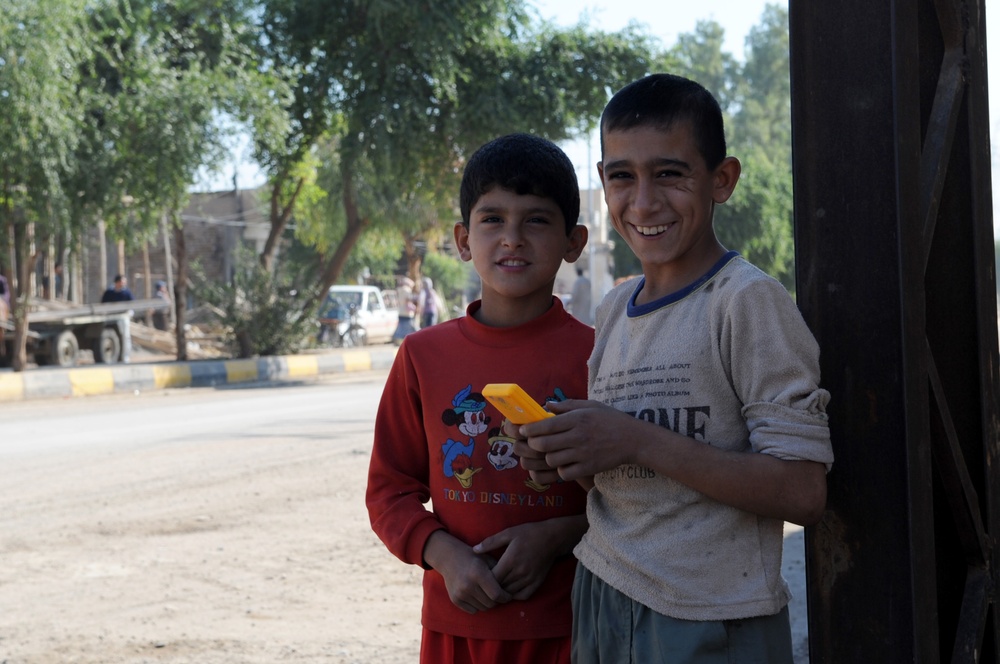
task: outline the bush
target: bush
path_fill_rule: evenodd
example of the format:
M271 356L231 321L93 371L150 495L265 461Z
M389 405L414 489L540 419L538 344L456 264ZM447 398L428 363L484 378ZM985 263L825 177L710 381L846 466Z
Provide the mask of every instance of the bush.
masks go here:
M195 290L198 297L222 310L222 323L226 332L225 339L235 356L242 358L291 354L301 349L311 337L317 325L313 307L303 311L304 290L296 287L279 266L273 275L261 266L256 255L247 249L238 250L235 257L236 268L232 283L219 285L210 283L203 278L196 278Z

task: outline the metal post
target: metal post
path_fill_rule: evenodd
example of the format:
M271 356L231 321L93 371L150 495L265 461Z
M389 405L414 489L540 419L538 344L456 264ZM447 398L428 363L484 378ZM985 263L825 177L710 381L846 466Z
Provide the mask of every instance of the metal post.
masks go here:
M789 0L797 279L800 306L821 345L824 383L833 395L830 419L837 459L829 480L828 512L822 522L806 532L811 661L835 664L879 662L1000 662L996 597L998 517L998 352L990 190L983 0L847 0L835 3Z

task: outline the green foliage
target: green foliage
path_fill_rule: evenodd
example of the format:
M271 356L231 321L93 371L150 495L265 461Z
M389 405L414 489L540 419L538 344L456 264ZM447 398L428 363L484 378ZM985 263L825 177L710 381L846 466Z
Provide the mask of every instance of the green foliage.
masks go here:
M78 65L91 46L76 3L69 0L0 0L0 152L0 242L7 241L9 228L14 224L13 210L20 210L25 220L38 224L50 224L69 202L64 180L74 167L72 155L78 141L77 127L83 116L83 107L77 95L79 75Z
M353 199L371 221L371 228L365 235L372 233L380 236L365 249L359 246L354 249L367 253L395 241L397 252L395 258L399 257L400 233L408 229L431 227L438 224L439 218L452 215L452 203L444 204L445 197L439 196L428 187L419 187L413 191L402 190L390 179L378 176L372 164L366 159L360 159L352 169ZM345 188L348 184L343 176L339 140L324 139L297 165L295 173L304 182L296 206L296 238L312 246L322 255L331 253L345 233L347 222L344 207ZM348 258L342 271L348 275L353 274L352 270L372 261L382 262L382 258L366 256L361 259L361 265L353 258ZM308 172L303 165L313 169Z
M491 49L472 42L465 44L468 50L463 57L464 70L457 89L459 105L452 120L460 131L455 153L461 156L498 135L518 131L533 133L556 141L585 133L594 127L607 100L614 91L651 70L650 54L656 51L653 39L632 26L614 34L593 29L583 25L561 30L544 23L540 29L525 28L518 34L501 39Z
M791 150L791 108L788 11L777 5L767 5L763 13L760 24L752 28L747 39L746 63L740 70L735 86L738 109L731 122L731 132L740 146L764 148L773 156L777 153L790 164Z
M732 54L723 52L724 30L716 21L697 21L694 32L679 35L677 43L671 50L677 62L676 71L699 82L717 98L723 109L731 107L740 75L739 64Z
M152 233L165 212L180 209L187 199L187 190L199 167L222 157L224 131L216 120L218 111L234 111L250 104L247 99L264 94L252 61L248 31L248 3L237 0L216 0L164 3L153 0L99 0L91 3L89 24L99 43L81 69L84 73L80 91L88 109L80 129L81 140L75 158L79 166L72 184L75 217L83 223L98 217L106 220L110 235L132 244Z
M304 346L315 329L314 309L302 307L300 286L282 269L272 275L260 265L253 252L246 249L237 252L236 269L232 283L219 285L201 277L196 278L195 292L200 298L222 310L222 322L226 331L226 340L237 357L270 356L294 353Z
M293 168L316 148L321 164L316 182L328 195L310 210L304 201L294 212L301 240L313 243L328 259L326 281L336 280L347 268L347 257L359 237L382 224L398 227L409 237L431 236L445 218L451 220L463 162L481 143L511 131L530 131L558 141L595 125L610 91L649 70L653 40L631 28L619 33L529 26L519 0L494 0L471 3L460 0L440 0L432 4L393 0L364 3L331 3L326 0L268 0L262 8L264 60L291 74L292 95L283 106L289 117L284 143L255 141L257 159L266 167L278 192L290 191L281 182L292 178Z
M375 282L383 288L393 289L396 287L395 278L403 244L401 237L395 229L389 227L373 229L362 236L347 260L343 273L351 281L359 281L357 275L368 274L367 283Z
M790 290L794 290L794 248L792 232L792 178L789 164L783 160L773 163L763 148L750 149L743 160L743 173L735 192L728 202L716 208L715 225L718 237L724 246L735 248L748 260L779 280Z
M642 264L625 241L617 231L613 230L609 237L615 242L612 252L614 264L614 277L618 278L642 274Z

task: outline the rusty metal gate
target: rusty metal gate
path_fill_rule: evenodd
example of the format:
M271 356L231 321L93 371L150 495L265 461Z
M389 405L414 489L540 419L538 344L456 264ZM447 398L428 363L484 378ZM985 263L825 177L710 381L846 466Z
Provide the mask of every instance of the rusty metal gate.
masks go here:
M824 384L832 393L830 420L837 459L829 480L828 514L806 534L811 663L841 664L913 662L1000 662L1000 623L997 604L1000 503L997 313L993 244L984 21L985 0L789 0L798 301L820 343Z

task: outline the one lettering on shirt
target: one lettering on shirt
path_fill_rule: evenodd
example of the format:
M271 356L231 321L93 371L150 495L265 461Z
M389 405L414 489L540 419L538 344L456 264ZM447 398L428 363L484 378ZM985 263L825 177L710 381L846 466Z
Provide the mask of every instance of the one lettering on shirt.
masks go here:
M683 374L691 372L691 363L672 363L621 370L597 378L593 390L592 397L610 405L618 407L637 419L646 421L694 439L705 440L707 423L710 419L710 406L654 406L628 409L629 402L667 399L675 401L679 397L691 397L691 392L683 387L691 382L691 378ZM627 465L608 471L605 475L622 479L649 479L657 477L655 471L644 467Z

